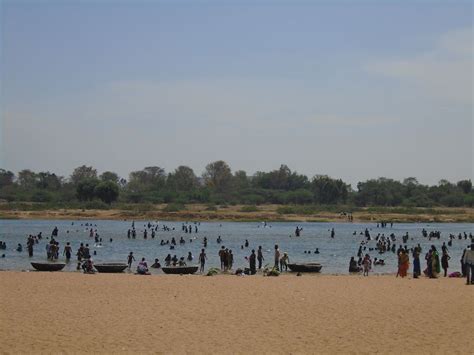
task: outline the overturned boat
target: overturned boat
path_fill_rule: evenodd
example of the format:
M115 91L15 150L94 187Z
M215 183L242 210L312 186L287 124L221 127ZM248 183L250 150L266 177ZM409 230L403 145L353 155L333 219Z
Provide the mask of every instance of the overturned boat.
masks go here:
M31 265L38 271L58 271L62 270L65 266L67 264L63 263L59 263L43 262L31 262Z
M94 264L94 268L100 273L122 273L128 266L127 264L123 263L97 263L99 264Z
M318 263L290 263L292 264L288 264L288 266L292 272L307 272L318 273L322 269L322 265Z
M166 274L193 274L197 272L199 267L200 266L172 266L168 267L162 267L163 272Z

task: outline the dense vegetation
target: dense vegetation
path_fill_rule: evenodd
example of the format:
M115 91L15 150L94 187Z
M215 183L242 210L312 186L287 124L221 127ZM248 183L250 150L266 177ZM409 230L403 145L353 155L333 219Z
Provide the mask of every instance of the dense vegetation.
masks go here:
M201 177L197 176L190 167L180 166L170 173L166 174L164 169L154 166L146 167L142 170L131 172L127 180L119 177L116 173L108 171L99 175L93 167L83 166L76 168L68 179L49 172L35 172L28 170L21 170L16 176L13 172L0 169L0 199L12 202L40 202L65 206L79 206L87 208L100 208L117 201L124 203L167 203L171 206L179 206L186 203L229 204L247 204L249 210L260 204L329 205L426 207L441 206L474 206L474 193L471 180L461 180L455 184L442 179L437 186L422 185L414 178L407 178L401 182L386 178L380 178L357 183L356 191L341 180L322 175L317 175L310 179L306 176L290 170L285 164L277 170L266 172L258 172L252 176L248 176L245 171L232 172L228 164L223 161L217 161L207 165Z

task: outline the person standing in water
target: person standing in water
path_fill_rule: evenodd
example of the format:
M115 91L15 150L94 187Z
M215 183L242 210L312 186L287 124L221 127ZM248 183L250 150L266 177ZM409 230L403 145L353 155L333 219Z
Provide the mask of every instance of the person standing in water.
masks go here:
M415 247L412 254L413 258L413 278L417 278L421 275L421 271L420 256L420 251L419 247Z
M133 252L130 252L128 256L128 260L127 261L129 270L131 268L132 264L132 263L135 259L133 255Z
M253 248L251 254L249 258L249 263L250 273L251 275L255 275L256 273L256 256L255 251Z
M449 253L448 255L447 249L444 249L442 253L441 262L442 269L444 270L444 277L448 276L447 275L447 271L449 266L449 262L448 262L450 258Z
M200 272L203 273L204 271L205 264L207 257L205 251L205 249L201 249L201 253L199 254Z
M289 256L288 256L287 252L284 252L282 257L280 259L280 271L283 272L284 267L286 272L287 271L288 271Z
M63 255L67 256L66 257L66 262L69 262L72 254L72 247L70 246L70 242L67 242L65 247L64 248Z
M369 276L369 272L371 267L372 262L370 258L369 254L366 254L362 262L363 266L363 276Z
M262 267L262 263L264 259L262 250L262 246L259 246L258 249L257 253L258 267L259 271Z
M277 270L279 270L280 252L279 247L278 245L275 245L274 250L275 248L274 257L274 268Z

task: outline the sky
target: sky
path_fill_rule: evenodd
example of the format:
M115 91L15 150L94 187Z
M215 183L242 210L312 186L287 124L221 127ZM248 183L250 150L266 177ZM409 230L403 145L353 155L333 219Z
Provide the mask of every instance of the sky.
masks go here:
M159 166L170 172L180 165L191 166L199 176L210 161L225 160L234 171L270 171L285 163L293 170L307 175L326 174L352 184L372 178L385 177L396 179L415 177L423 184L436 184L441 179L456 181L473 177L473 2L469 1L199 1L113 1L109 0L43 1L0 0L0 102L1 136L0 167L17 172L23 169L55 172L67 177L75 167L85 164L102 171L111 170L126 178L129 172L148 166Z

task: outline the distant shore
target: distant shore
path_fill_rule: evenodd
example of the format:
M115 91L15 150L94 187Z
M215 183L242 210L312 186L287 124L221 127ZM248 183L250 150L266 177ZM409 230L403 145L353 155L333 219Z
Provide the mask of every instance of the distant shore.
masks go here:
M353 222L365 222L392 221L396 223L414 223L418 222L429 223L452 223L456 222L469 223L474 223L474 208L450 208L446 207L432 208L401 208L397 207L391 208L384 207L358 208L354 211L346 211L342 206L340 211L326 210L322 207L314 211L304 211L304 206L291 206L271 205L249 206L242 205L209 207L201 204L189 204L176 211L169 211L166 204L156 205L128 205L119 209L113 206L109 209L76 209L72 208L58 209L47 209L29 208L8 208L8 204L4 204L0 212L0 219L56 219L79 220L93 219L114 220L163 220L186 221L233 221L237 222L254 221L265 221L270 222L283 221L306 222L348 222L347 214L352 212Z

